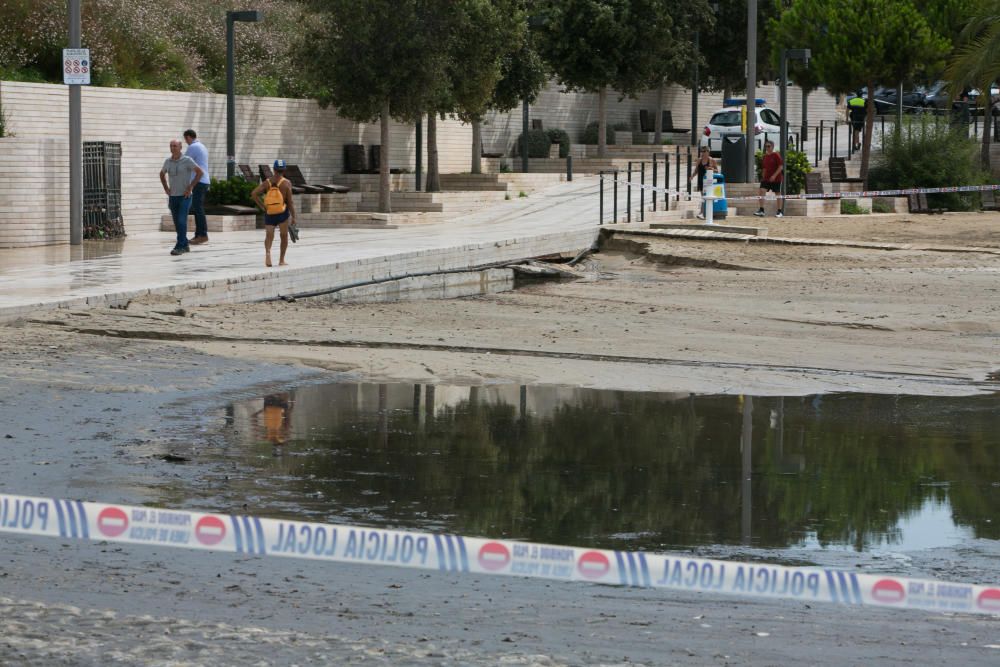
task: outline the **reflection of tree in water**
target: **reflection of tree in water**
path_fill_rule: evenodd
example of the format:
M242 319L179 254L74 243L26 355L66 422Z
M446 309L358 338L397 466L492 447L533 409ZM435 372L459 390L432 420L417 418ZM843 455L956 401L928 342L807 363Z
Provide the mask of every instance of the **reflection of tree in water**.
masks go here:
M621 545L612 535L628 535L630 547L669 547L741 542L741 416L736 397L697 397L690 400L667 400L657 394L584 391L546 416L522 415L519 403L459 402L430 414L408 409L363 413L337 423L308 442L313 448L328 442L332 455L294 457L291 473L300 479L291 483L302 496L319 491L333 508L373 508L379 521L401 526L444 528L453 532L580 544ZM771 420L779 399L754 398L753 425L754 436L751 533L755 545L781 547L796 543L813 532L822 544L848 544L860 549L891 537L900 519L920 509L928 498L950 499L957 522L971 526L978 535L996 537L1000 502L1000 470L993 399L931 399L848 395L784 400L780 443ZM950 489L930 484L952 480ZM268 466L267 460L252 459L253 465Z

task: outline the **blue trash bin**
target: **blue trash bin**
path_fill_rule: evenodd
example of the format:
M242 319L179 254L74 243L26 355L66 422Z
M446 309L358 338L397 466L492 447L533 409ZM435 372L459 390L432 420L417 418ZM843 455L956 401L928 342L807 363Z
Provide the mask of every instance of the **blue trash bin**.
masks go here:
M713 219L726 219L728 211L725 189L725 176L721 173L714 173L714 182L712 195L717 198L713 202Z

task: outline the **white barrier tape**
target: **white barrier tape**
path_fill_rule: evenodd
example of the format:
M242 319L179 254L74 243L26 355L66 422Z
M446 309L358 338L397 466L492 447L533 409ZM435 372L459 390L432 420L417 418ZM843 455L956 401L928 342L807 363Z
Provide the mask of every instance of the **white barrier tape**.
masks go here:
M953 186L864 191L848 191L814 194L775 194L774 198L783 198L788 200L799 199L822 199L863 198L897 196L905 196L915 194L930 194L993 191L1000 190L1000 185L994 184L982 185ZM690 195L695 198L700 195L695 191L689 193L685 190L676 190L633 182L609 179L614 182L637 189L644 189L672 195ZM759 194L737 197L724 197L728 201L759 200ZM723 183L718 183L714 185L726 185Z
M827 569L724 561L637 552L615 551L349 526L151 508L0 494L0 532L58 538L71 538L250 554L492 575L511 575L546 579L808 601L1000 615L1000 587L865 574Z

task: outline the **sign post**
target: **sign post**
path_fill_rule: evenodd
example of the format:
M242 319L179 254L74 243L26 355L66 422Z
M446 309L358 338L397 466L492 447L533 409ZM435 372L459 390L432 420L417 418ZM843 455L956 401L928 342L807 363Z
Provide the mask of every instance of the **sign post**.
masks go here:
M69 86L69 130L70 174L70 245L81 245L83 238L83 189L81 99L81 85L90 85L91 62L88 49L81 49L81 19L80 0L69 0L69 49L64 49L63 58L64 83Z

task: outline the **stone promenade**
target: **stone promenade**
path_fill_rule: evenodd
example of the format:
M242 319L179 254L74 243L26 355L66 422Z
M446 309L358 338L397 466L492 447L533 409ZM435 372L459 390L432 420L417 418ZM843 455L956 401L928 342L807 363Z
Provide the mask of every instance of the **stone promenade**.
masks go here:
M244 302L308 293L429 272L457 270L588 248L598 235L598 179L591 177L577 180L440 223L404 226L397 229L303 230L301 241L290 246L287 267L264 267L263 230L215 234L208 245L194 246L186 256L170 257L173 235L166 233L137 235L118 242L87 242L81 247L61 246L0 251L0 322L45 309L114 306L148 295L170 296L189 306ZM277 238L273 255L277 262Z

